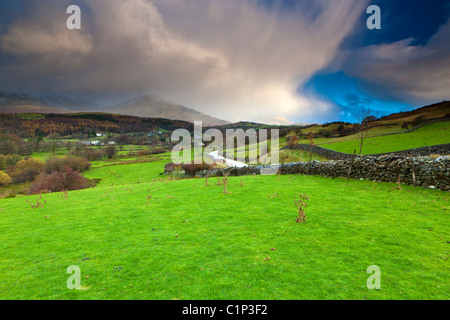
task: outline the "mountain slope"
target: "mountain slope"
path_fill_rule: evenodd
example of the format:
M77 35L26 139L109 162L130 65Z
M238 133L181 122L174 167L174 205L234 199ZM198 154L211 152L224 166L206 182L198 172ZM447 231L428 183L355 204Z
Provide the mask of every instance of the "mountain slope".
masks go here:
M208 126L229 124L228 122L208 115L189 108L184 107L175 103L170 102L155 96L149 95L144 96L140 96L114 106L105 108L107 112L143 117L160 118L175 120L183 120L192 122L197 121L202 121L204 125Z
M44 97L35 97L24 94L16 94L0 93L0 113L69 113L75 111L80 111L98 108L93 104L88 102L71 99L63 97L54 96Z
M438 103L416 109L412 111L399 113L395 113L384 117L374 122L375 125L396 123L409 122L413 121L416 117L422 116L429 120L431 119L442 118L449 114L450 114L450 101L445 101Z

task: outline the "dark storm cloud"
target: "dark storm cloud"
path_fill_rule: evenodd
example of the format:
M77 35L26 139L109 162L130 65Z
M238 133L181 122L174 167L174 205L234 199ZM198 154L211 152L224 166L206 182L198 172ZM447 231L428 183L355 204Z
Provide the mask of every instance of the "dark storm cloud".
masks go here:
M413 45L414 38L406 39L386 44L382 44L365 47L345 53L346 59L341 68L349 75L365 82L364 89L373 96L381 99L406 101L413 104L422 103L427 103L450 99L450 21L441 26L425 45Z
M37 92L66 93L84 96L111 97L149 92L157 94L214 115L224 117L236 116L247 119L265 121L275 116L283 120L288 117L330 112L332 106L316 97L298 93L297 89L315 73L330 63L344 38L353 32L354 25L367 5L366 1L349 0L341 1L298 1L292 10L270 10L256 1L183 0L135 0L51 1L26 1L28 9L10 23L6 31L0 37L0 51L3 58L8 57L13 60L0 66L0 84L2 90ZM67 16L65 10L70 3L82 5L82 31L71 31L64 26Z

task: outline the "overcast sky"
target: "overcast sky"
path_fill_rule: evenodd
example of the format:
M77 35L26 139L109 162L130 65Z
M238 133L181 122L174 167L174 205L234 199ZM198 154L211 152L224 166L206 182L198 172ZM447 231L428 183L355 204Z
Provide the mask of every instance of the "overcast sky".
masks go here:
M223 0L0 0L0 91L58 95L90 100L103 104L114 103L142 94L154 94L197 110L227 120L247 120L261 122L292 123L350 120L354 108L369 107L380 115L409 110L421 106L450 99L450 1L433 0L433 6L425 1L308 0L289 1ZM382 30L370 30L366 28L367 6L377 3L382 13ZM82 30L66 29L67 7L72 4L80 5L82 12Z

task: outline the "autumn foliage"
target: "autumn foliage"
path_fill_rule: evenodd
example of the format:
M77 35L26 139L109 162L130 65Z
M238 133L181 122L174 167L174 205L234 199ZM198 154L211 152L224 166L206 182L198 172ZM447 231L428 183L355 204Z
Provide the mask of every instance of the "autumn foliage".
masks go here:
M64 171L67 166L74 171L84 172L90 169L91 163L87 160L83 158L70 156L65 156L63 157L55 157L47 160L45 165L44 172L47 174L51 174L56 171Z
M0 171L0 186L5 186L11 183L12 183L12 178L6 173L2 171Z
M67 167L62 171L56 171L49 175L44 173L39 176L31 185L29 193L32 194L37 194L45 192L52 192L69 191L83 189L91 187L92 183L86 178L80 175L78 171L73 171L71 168Z
M45 166L44 162L38 159L33 158L24 159L19 161L15 166L8 167L8 173L11 177L14 183L21 183L30 182L34 180L39 174L43 172Z

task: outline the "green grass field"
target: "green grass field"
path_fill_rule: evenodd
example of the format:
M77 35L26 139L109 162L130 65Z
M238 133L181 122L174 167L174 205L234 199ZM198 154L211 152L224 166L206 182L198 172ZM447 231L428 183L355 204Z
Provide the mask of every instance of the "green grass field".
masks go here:
M201 179L168 180L159 175L166 160L162 159L153 162L97 167L86 173L86 177L103 179L97 187L68 193L67 198L61 193L0 199L0 299L296 299L449 299L450 279L448 255L450 243L449 195L445 192L405 186L399 191L393 184L298 175L274 176L252 176L229 178L229 194L223 193L223 187L216 185L217 178ZM306 223L296 223L297 213L293 198L301 193L306 193L310 198L306 212ZM378 265L381 270L381 290L369 290L366 286L369 265ZM66 271L70 265L80 266L82 290L69 290L66 285L69 275ZM44 207L32 208L39 201Z
M405 150L419 147L450 143L450 122L443 122L441 123L430 124L409 133L405 133L381 136L373 137L369 137L364 140L362 154L369 154L384 153ZM316 144L329 149L346 153L352 153L356 149L359 153L359 141L355 134L344 139L340 138L328 139L317 139ZM378 130L377 134L383 132Z

